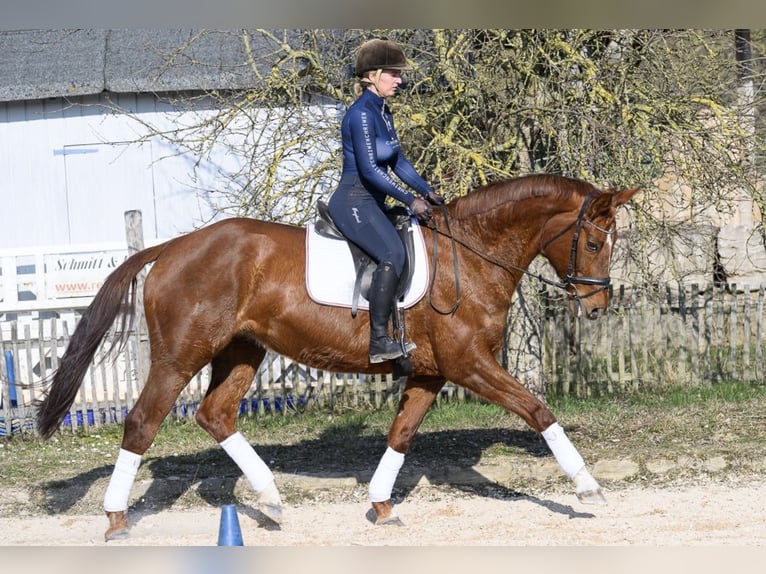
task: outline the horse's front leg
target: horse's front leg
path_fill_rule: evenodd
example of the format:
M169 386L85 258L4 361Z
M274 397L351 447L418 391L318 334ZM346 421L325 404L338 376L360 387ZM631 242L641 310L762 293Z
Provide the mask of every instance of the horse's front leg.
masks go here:
M546 442L562 469L574 482L576 495L583 504L607 505L607 502L598 483L588 470L583 458L571 442L557 421L549 426L541 433Z
M376 518L375 524L402 524L393 511L391 496L396 479L403 464L404 458L425 415L445 382L444 378L409 378L403 391L396 416L389 431L387 447L369 484L369 496Z
M500 367L488 354L483 360L475 361L472 372L451 378L480 396L503 407L521 417L531 427L541 433L557 462L568 477L574 481L576 495L581 502L588 504L607 504L598 483L589 472L581 455L571 442L548 407L530 392L513 376Z

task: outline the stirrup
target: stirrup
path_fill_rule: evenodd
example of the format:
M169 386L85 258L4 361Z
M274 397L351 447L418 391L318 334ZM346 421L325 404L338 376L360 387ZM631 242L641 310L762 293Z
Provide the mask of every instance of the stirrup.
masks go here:
M387 360L395 359L404 355L404 353L401 347L397 342L393 341L390 337L386 336L370 341L369 359L371 363L376 363L383 362Z

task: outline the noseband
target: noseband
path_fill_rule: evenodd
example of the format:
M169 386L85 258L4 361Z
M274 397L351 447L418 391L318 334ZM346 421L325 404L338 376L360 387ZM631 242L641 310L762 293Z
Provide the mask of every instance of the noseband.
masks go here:
M590 193L585 199L580 209L577 219L563 229L543 245L541 252L544 252L549 245L569 230L572 226L576 226L572 239L567 276L561 282L549 282L552 284L567 291L570 297L576 300L588 298L608 288L611 281L610 277L597 277L577 275L577 250L580 233L584 224L589 225L607 235L613 234L616 229L615 225L610 229L606 229L599 226L585 217L586 210L595 195ZM577 285L590 285L599 287L583 295L580 295L567 289L567 287Z

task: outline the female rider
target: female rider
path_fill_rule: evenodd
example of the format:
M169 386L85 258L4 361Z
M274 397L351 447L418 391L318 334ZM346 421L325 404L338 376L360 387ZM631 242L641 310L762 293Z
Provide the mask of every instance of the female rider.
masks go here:
M405 264L405 250L394 226L386 215L386 198L391 197L407 205L420 222L428 222L432 212L428 202L436 204L444 201L415 169L402 153L391 113L384 100L394 95L402 81L401 71L411 69L401 48L392 40L374 39L366 42L358 49L356 60L355 100L344 115L341 127L343 165L340 183L328 202L329 211L336 225L345 236L368 254L377 263L368 295L370 320L369 361L375 363L396 358L404 354L404 349L388 335L388 324L399 280ZM417 193L408 191L392 178L389 170Z

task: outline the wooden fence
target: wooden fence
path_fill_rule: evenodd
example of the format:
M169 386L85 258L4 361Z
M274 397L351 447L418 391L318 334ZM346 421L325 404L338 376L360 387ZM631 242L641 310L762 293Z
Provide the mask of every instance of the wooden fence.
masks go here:
M588 396L649 390L667 387L708 385L723 381L762 383L766 380L766 366L764 362L764 288L738 290L736 286L665 285L622 288L612 293L608 315L593 321L575 319L560 306L547 305L545 314L543 364L547 392Z
M573 317L559 292L544 294L540 323L542 338L542 386L546 393L592 396L650 390L654 388L684 385L709 385L725 379L764 383L766 370L763 353L765 287L753 291L746 289L669 285L660 289L653 287L621 288L613 292L607 314L594 321ZM300 365L277 355L268 354L239 408L242 415L283 414L316 405L331 407L375 408L397 402L400 383L390 376L329 373ZM33 431L33 402L42 396L41 379L55 370L74 326L62 319L45 319L29 323L1 322L3 360L0 365L0 437ZM121 352L108 355L109 336L97 354L63 426L65 431L121 422L141 390L137 367L140 343L135 335ZM209 370L206 366L179 396L173 411L175 417L192 417L206 390ZM463 400L471 394L448 382L439 398Z

